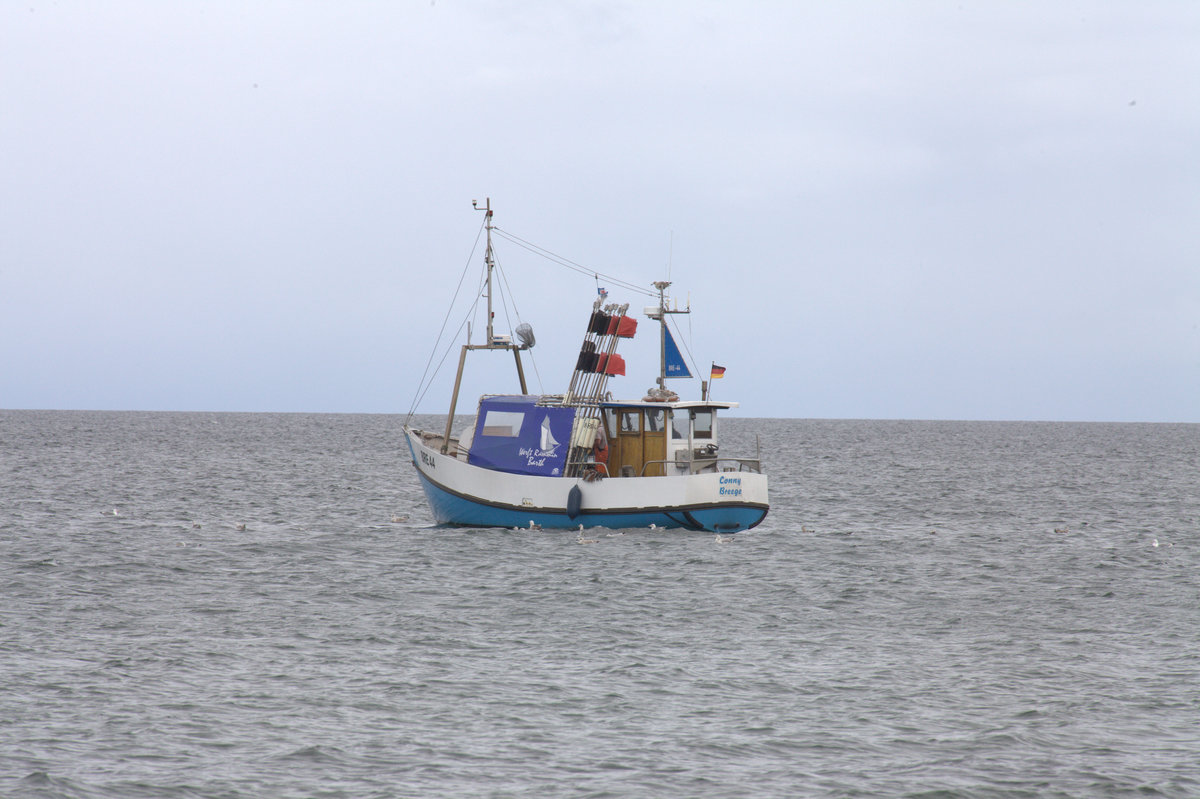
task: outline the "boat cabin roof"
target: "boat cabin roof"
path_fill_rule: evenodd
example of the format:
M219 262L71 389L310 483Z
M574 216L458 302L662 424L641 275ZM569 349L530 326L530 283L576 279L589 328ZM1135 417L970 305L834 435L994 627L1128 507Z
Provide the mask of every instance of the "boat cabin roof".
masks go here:
M665 408L690 410L695 409L727 409L739 407L739 403L731 401L691 400L657 401L639 400L606 400L599 403L602 408ZM504 407L515 408L521 406L558 406L562 404L563 395L521 395L490 394L481 397L479 406L493 408Z
M701 408L718 409L738 408L739 403L726 401L677 400L673 401L620 400L619 400L601 401L600 407L631 407L654 408L693 409Z

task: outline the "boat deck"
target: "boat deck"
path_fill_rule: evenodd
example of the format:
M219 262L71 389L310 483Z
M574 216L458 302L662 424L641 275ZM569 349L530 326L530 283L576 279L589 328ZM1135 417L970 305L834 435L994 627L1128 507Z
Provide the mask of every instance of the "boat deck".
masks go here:
M417 434L424 446L440 452L446 440L445 435L425 430L416 430L412 431ZM450 443L447 454L466 463L469 451L461 446L459 438L453 436L449 439Z

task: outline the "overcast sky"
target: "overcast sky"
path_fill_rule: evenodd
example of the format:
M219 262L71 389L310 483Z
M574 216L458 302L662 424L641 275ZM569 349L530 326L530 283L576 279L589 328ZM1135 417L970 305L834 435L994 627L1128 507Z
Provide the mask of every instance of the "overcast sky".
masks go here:
M474 299L483 259L474 200L491 197L497 227L589 268L645 288L669 275L674 296L694 310L679 329L702 372L714 361L728 369L715 391L753 417L1200 421L1200 3L1190 2L385 2L22 2L0 4L0 408L408 412L463 269L467 301ZM529 375L534 391L565 389L597 284L497 236L496 253L520 317L538 333ZM610 384L617 396L640 397L656 374L654 326L643 318L637 339L623 347L630 373ZM483 352L463 394L515 390L510 358ZM457 352L453 352L417 411L445 412ZM642 308L651 298L611 285L610 299ZM698 381L674 381L681 395L698 396ZM447 335L463 318L462 296Z

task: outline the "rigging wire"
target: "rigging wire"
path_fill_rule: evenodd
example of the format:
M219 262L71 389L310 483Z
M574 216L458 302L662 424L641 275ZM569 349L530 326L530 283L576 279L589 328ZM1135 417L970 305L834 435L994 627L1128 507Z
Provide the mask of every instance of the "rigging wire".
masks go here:
M676 344L682 342L682 345L692 363L693 369L694 367L698 373L698 366L696 360L689 347L687 341L682 336L677 323L672 320L667 320L675 329L676 335ZM691 320L689 314L689 329Z
M518 308L517 310L515 297L508 286L506 274L499 261L493 251L493 263L495 271L498 275L501 286L500 297L501 304L509 330L514 331L515 327L509 314L509 302L513 303L512 313L516 318L518 323L523 322Z
M496 260L496 269L500 276L500 280L503 285L501 300L505 310L506 318L509 322L510 330L515 332L515 327L508 318L507 302L511 301L513 306L513 313L517 320L518 324L524 321L517 307L515 294L508 283L506 274ZM533 367L538 383L540 393L545 393L540 374L531 348L524 352L526 352Z
M454 338L457 338L467 326L479 303L477 297L470 310L455 332ZM418 397L414 400L413 407L410 411L407 421L411 419L415 409L424 398L432 386L433 382L431 377L430 383L425 384ZM453 344L448 344L434 371L434 377L440 370L450 353L453 351ZM436 350L431 355L431 359L436 354Z
M457 329L453 337L447 345L434 371L435 377L454 348L453 342L465 329L469 329L470 320L475 315L483 295L482 289L476 295L474 300ZM433 386L432 375L429 383L424 385L423 389L414 402L414 409ZM430 356L436 355L436 349ZM409 419L414 411L410 411Z
M654 292L619 278L599 272L584 266L494 226L493 231L511 242L552 262L578 273L590 276L603 276L606 281L620 286L625 289L651 297L657 296Z
M442 342L446 327L487 224L486 217L480 227L470 254L465 265L418 385L417 391L406 418L406 424L410 421L420 403L432 386L434 378L444 364L453 348L449 342L431 375L430 370ZM530 252L565 268L594 278L598 289L601 276L611 284L632 292L653 298L657 296L654 292L623 279L588 268L493 225L492 230L498 235ZM506 319L512 329L511 319L508 315L508 301L512 302L514 316L521 322L521 316L506 276L493 255L493 260L505 289L501 294L501 303L504 309ZM474 300L451 340L455 340L469 324L479 306L486 282L486 269L476 292ZM543 390L541 377L533 354L528 352L539 386L539 390ZM685 342L684 347L694 366L695 360Z
M475 254L485 226L481 224L470 254L465 265L434 344L418 385L417 391L406 418L406 424L410 421L417 407L432 383L432 376L430 376L430 385L425 385L426 378L429 374L430 367L436 354L451 313ZM434 376L444 362L449 350L448 348L434 372ZM463 329L461 323L455 335ZM478 295L476 301L471 310L478 305Z

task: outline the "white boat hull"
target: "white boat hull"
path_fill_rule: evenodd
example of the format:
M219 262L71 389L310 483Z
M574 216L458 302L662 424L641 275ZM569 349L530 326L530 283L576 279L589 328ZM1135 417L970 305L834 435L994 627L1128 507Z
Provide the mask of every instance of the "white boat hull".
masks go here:
M768 511L767 475L749 471L711 472L679 476L617 477L589 482L574 478L515 474L478 467L426 446L419 431L404 427L413 462L438 523L474 526L569 528L600 526L609 528L672 527L727 533L748 529L760 523ZM570 492L578 486L579 493L573 503Z

